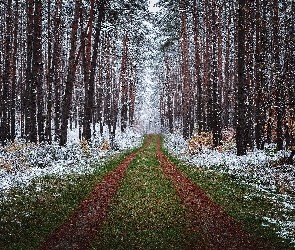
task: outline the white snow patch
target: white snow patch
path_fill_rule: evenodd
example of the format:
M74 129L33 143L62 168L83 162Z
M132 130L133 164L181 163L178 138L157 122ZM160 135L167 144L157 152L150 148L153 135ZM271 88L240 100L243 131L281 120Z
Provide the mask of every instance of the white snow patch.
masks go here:
M253 152L249 152L244 156L237 156L235 150L225 151L218 151L206 148L200 153L193 155L188 154L188 142L183 139L182 135L176 133L165 135L165 148L172 154L193 166L200 167L207 171L223 173L229 174L236 181L258 189L259 194L248 195L243 198L250 200L257 195L263 196L265 198L270 200L273 205L271 211L267 211L267 216L263 218L266 225L275 224L277 229L277 234L283 238L288 239L295 245L295 166L291 165L277 165L273 163L288 153L287 151L280 151L275 154L274 145L267 145L266 150L259 150L255 149ZM284 215L279 216L277 211Z
M82 149L78 136L78 130L70 131L68 136L69 142L65 147L61 147L57 143L37 145L33 144L27 144L23 141L19 141L14 149L10 150L0 147L0 193L1 195L8 192L12 187L24 187L28 185L36 178L48 175L64 176L70 174L81 174L92 173L98 165L96 164L102 164L106 156L113 155L131 148L139 147L142 142L143 136L137 132L129 128L125 133L117 133L114 142L118 150L101 150L100 146L104 142L108 135L96 138L86 151Z

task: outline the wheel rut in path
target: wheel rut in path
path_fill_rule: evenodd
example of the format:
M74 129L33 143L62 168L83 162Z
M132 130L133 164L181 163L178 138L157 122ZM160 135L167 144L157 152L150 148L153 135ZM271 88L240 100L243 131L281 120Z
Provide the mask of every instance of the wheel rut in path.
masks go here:
M165 174L171 178L179 196L183 199L184 203L188 210L188 218L192 221L193 227L202 237L202 242L194 249L206 250L204 249L217 250L252 250L257 249L256 244L252 243L243 231L241 227L236 224L233 219L229 217L225 211L211 200L206 194L173 165L161 151L160 146L160 136L158 136L157 145L157 155L162 168Z
M112 200L129 165L133 160L137 154L144 150L150 143L151 136L149 135L145 145L138 151L127 156L116 169L105 176L102 181L91 194L90 198L81 202L76 212L52 234L48 237L42 245L37 249L42 250L56 249L61 250L72 249L70 250L79 249L88 249L91 243L101 228L106 217L108 208L111 201Z

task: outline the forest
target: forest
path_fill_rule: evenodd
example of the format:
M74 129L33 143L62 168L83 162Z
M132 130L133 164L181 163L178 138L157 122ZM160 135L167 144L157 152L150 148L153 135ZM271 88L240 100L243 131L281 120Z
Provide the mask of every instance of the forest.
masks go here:
M2 146L18 137L34 143L58 141L60 145L66 145L68 129L79 127L79 137L89 141L94 134L102 134L104 125L108 128L111 142L117 130L124 132L127 126L133 126L136 119L136 100L140 99L141 91L140 86L147 64L151 65L158 88L159 101L155 102L160 116L159 126L162 132L180 130L186 140L195 133L208 132L212 134L214 148L222 145L222 131L231 128L235 130L238 156L256 147L262 150L266 142L275 142L279 150L294 146L294 65L295 61L294 0L254 1L196 1L159 1L160 11L149 14L147 1L115 1L99 0L69 2L60 0L36 1L9 0L0 2L1 13L0 68L0 121ZM151 33L156 33L156 39L151 39Z
M162 57L162 70L158 73L161 84L161 127L168 127L170 132L177 128L181 128L183 137L187 139L196 131L210 131L213 135L213 143L215 147L221 145L223 129L234 128L236 132L237 154L242 155L256 147L260 150L264 148L265 143L275 142L279 150L294 145L294 58L295 49L294 26L294 1L194 1L189 4L185 1L161 1L165 10L159 14L160 18L156 22L160 28L160 34L164 35L161 45Z
M134 53L143 50L144 34L143 19L148 13L143 1L126 3L122 1L36 1L1 1L1 63L0 67L1 87L1 140L3 145L17 137L36 143L57 141L62 145L67 144L67 131L73 127L79 127L80 138L91 141L91 137L95 132L95 124L99 124L101 134L104 126L108 127L110 136L114 136L117 127L124 131L127 125L132 126L134 121L135 89L140 68L139 64L143 58L142 53Z
M29 0L0 0L0 248L7 249L260 249L294 249L295 243L295 170L294 166L295 140L295 0Z

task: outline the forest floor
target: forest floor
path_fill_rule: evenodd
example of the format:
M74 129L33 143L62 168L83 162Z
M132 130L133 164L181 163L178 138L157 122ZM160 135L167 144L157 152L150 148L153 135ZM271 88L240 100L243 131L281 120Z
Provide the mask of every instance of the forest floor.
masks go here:
M56 190L35 195L35 191L24 196L13 190L13 203L6 205L1 204L0 211L9 211L18 207L18 213L11 223L4 224L4 233L0 239L3 249L58 249L62 250L71 249L125 249L217 249L295 249L287 242L283 242L273 231L261 226L261 220L253 217L254 211L268 209L269 203L264 204L258 199L252 202L243 200L239 197L245 194L245 186L236 183L222 174L203 173L199 168L190 168L168 154L161 148L161 135L148 135L142 148L115 158L106 164L105 168L101 166L99 172L94 175L85 176L77 180L72 179L66 184L55 179L47 179L47 183L52 183L60 189L60 195L56 195ZM2 220L7 222L12 220L12 212L6 212L0 222L0 230ZM74 181L83 184L73 185ZM33 185L32 190L37 189ZM20 239L22 232L24 236ZM245 208L250 209L245 212Z
M257 249L240 227L228 216L224 210L207 197L205 193L194 184L171 163L160 150L160 136L149 136L143 148L138 151L127 156L119 166L105 177L92 193L88 199L83 201L75 213L51 235L45 241L38 249L88 249L92 247L96 249L173 249L221 249ZM111 216L107 214L107 209L118 210L114 206L119 198L115 196L130 164L137 155L136 166L132 165L127 177L121 191L121 199L127 206L125 210L125 216L115 211L111 211ZM159 187L159 193L154 198L150 194L163 180L163 187ZM150 204L144 205L148 200L166 209L160 211L155 206L154 210ZM171 235L184 235L178 242L171 241ZM155 158L156 154L160 164L152 164L150 158ZM176 192L168 186L169 191L161 192L161 189L166 189L169 184L174 186ZM142 193L136 200L131 197L137 191ZM134 237L127 236L131 227L133 231ZM123 224L125 228L117 228L117 222ZM155 239L150 231L159 232ZM134 202L140 203L145 200L142 206L133 205ZM158 218L157 211L166 213ZM154 177L150 171L156 171L158 176ZM121 236L118 240L118 235L113 235L115 231ZM174 204L170 204L169 196L171 199ZM167 224L163 219L167 216ZM185 228L178 228L182 224ZM144 235L141 231L147 231ZM159 182L155 184L157 178ZM145 221L141 223L144 217Z

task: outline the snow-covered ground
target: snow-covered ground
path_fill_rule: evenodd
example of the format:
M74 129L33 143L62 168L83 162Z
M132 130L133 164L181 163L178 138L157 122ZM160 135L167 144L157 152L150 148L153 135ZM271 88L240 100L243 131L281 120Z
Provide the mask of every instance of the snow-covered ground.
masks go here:
M0 200L4 193L9 191L12 188L18 186L22 187L30 184L33 179L48 175L64 176L70 174L81 174L90 173L95 170L94 164L102 164L107 156L113 155L121 151L140 146L142 142L143 136L138 132L129 129L124 133L120 133L116 134L115 143L117 150L103 149L102 146L106 141L108 136L94 138L92 145L85 145L83 149L81 144L78 139L78 131L74 130L69 133L69 142L64 148L55 143L51 145L47 144L38 145L26 143L22 141L17 142L4 148L0 146Z
M206 149L194 155L188 154L188 142L183 139L181 135L177 134L167 134L165 137L165 148L172 154L193 166L201 168L209 171L227 173L234 177L237 182L246 184L259 190L259 193L254 193L250 196L243 198L248 199L253 199L258 195L263 196L273 204L272 210L267 212L267 216L263 217L264 222L264 226L274 225L278 229L277 233L283 238L290 239L295 247L295 166L291 165L285 165L275 164L278 160L289 153L285 151L280 151L276 153L274 145L268 145L265 150L255 150L244 156L236 156L235 150L221 151Z

